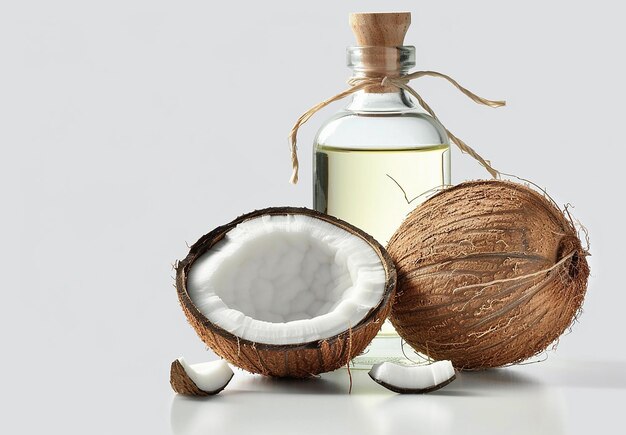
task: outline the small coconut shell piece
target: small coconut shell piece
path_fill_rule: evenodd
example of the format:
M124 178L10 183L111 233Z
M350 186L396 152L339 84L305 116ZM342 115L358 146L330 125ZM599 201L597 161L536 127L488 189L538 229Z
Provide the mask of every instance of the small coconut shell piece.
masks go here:
M227 386L234 374L226 362L222 360L192 365L188 365L182 357L173 361L171 365L170 376L170 383L174 391L179 394L193 396L208 396L217 394Z
M179 299L186 317L201 339L218 355L246 371L270 376L302 378L341 368L363 351L374 337L387 317L396 282L395 267L385 249L370 236L354 226L328 215L304 208L282 207L264 209L243 215L203 236L192 246L186 258L177 264L176 285ZM299 249L302 241L306 248Z
M444 387L456 379L455 371L450 361L439 361L426 365L406 366L390 362L386 362L375 364L369 372L369 376L376 382L386 388L397 393L406 394L423 394L438 390Z
M398 274L398 288L392 309L391 320L399 334L416 350L436 360L451 360L455 368L473 370L496 367L520 362L544 350L564 332L577 316L586 292L589 269L586 259L587 251L583 248L572 219L542 194L521 184L496 180L466 182L445 190L420 205L410 214L391 239L387 248L396 265Z

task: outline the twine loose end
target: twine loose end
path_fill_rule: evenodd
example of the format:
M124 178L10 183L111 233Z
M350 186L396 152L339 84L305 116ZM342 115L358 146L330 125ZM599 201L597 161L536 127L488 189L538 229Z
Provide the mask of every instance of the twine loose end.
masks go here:
M297 170L294 170L291 177L290 178L290 183L295 185L296 184L298 183L298 174Z

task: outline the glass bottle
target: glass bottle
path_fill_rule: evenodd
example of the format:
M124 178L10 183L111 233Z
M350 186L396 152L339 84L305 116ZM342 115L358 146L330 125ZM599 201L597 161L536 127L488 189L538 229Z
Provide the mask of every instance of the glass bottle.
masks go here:
M385 245L409 212L426 199L426 193L450 182L450 161L449 140L441 124L421 109L404 90L391 86L377 86L355 93L349 105L325 122L316 135L314 146L313 171L313 186L314 208L347 221L364 230ZM402 45L393 47L381 46L356 46L347 48L347 59L355 77L395 77L406 74L415 64L415 47ZM387 320L366 352L352 362L355 368L370 368L372 364L384 361L406 362L402 349L401 339Z

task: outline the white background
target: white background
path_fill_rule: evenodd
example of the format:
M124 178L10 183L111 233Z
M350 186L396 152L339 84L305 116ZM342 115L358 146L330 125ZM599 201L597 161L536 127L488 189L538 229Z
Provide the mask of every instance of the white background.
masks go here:
M345 47L354 43L346 20L350 11L411 10L414 19L405 41L417 47L418 68L446 72L483 97L507 100L507 108L491 109L475 105L446 83L426 78L414 83L447 126L502 170L531 179L546 188L558 202L575 204L574 215L590 229L592 277L582 317L542 369L535 365L464 380L451 397L437 396L415 408L411 398L397 398L413 419L423 415L432 430L475 429L484 433L495 420L488 414L467 415L468 426L454 419L458 410L483 409L485 397L498 397L498 376L518 385L514 373L533 378L540 391L558 392L558 405L529 412L527 423L554 419L540 429L553 433L610 427L611 404L624 400L625 378L623 252L624 99L624 12L618 1L444 1L276 2L7 0L0 3L0 153L2 302L0 306L3 433L165 433L184 430L169 421L179 405L168 385L169 362L182 354L193 363L213 358L186 323L174 292L171 266L199 236L242 213L271 205L310 205L310 142L322 120L341 107L341 102L318 114L300 132L301 184L288 185L290 170L286 135L297 117L311 105L345 88ZM279 431L280 421L316 430L321 421L333 421L344 434L352 430L346 419L379 418L375 424L358 423L363 434L399 430L403 418L392 405L357 407L367 395L327 397L324 388L253 380L233 386L251 395L223 395L222 427ZM482 167L454 150L453 182L487 176ZM306 412L289 411L289 394L297 394ZM509 404L514 410L539 400L533 395L526 402ZM591 425L584 415L608 414ZM396 414L371 413L371 409L395 409ZM570 383L586 375L579 392ZM236 407L253 412L251 420Z

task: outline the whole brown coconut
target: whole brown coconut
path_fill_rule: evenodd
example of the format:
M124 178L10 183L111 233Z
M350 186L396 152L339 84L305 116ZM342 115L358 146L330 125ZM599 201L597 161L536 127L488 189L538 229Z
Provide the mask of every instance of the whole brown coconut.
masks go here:
M346 365L352 359L363 351L377 333L390 312L392 298L396 283L396 273L393 263L384 248L370 236L361 230L337 218L304 208L282 207L274 207L252 212L241 216L229 223L219 227L202 237L192 245L186 258L177 264L176 284L179 301L188 320L199 336L215 353L237 366L250 372L271 376L302 378L334 370ZM345 326L343 332L326 338L290 344L255 342L240 337L222 328L207 318L193 301L188 288L188 280L190 271L202 256L212 250L227 234L241 223L254 219L287 215L303 215L323 221L348 232L353 236L362 239L377 256L384 271L385 279L381 296L377 305L370 309L359 323Z
M493 180L467 182L448 189L434 196L412 212L391 239L387 249L396 265L398 277L397 293L392 307L391 320L400 335L415 349L437 360L450 359L456 368L474 370L501 366L522 361L544 350L562 334L578 314L586 291L589 268L585 257L589 254L582 246L573 223L551 202L538 192L517 183Z

